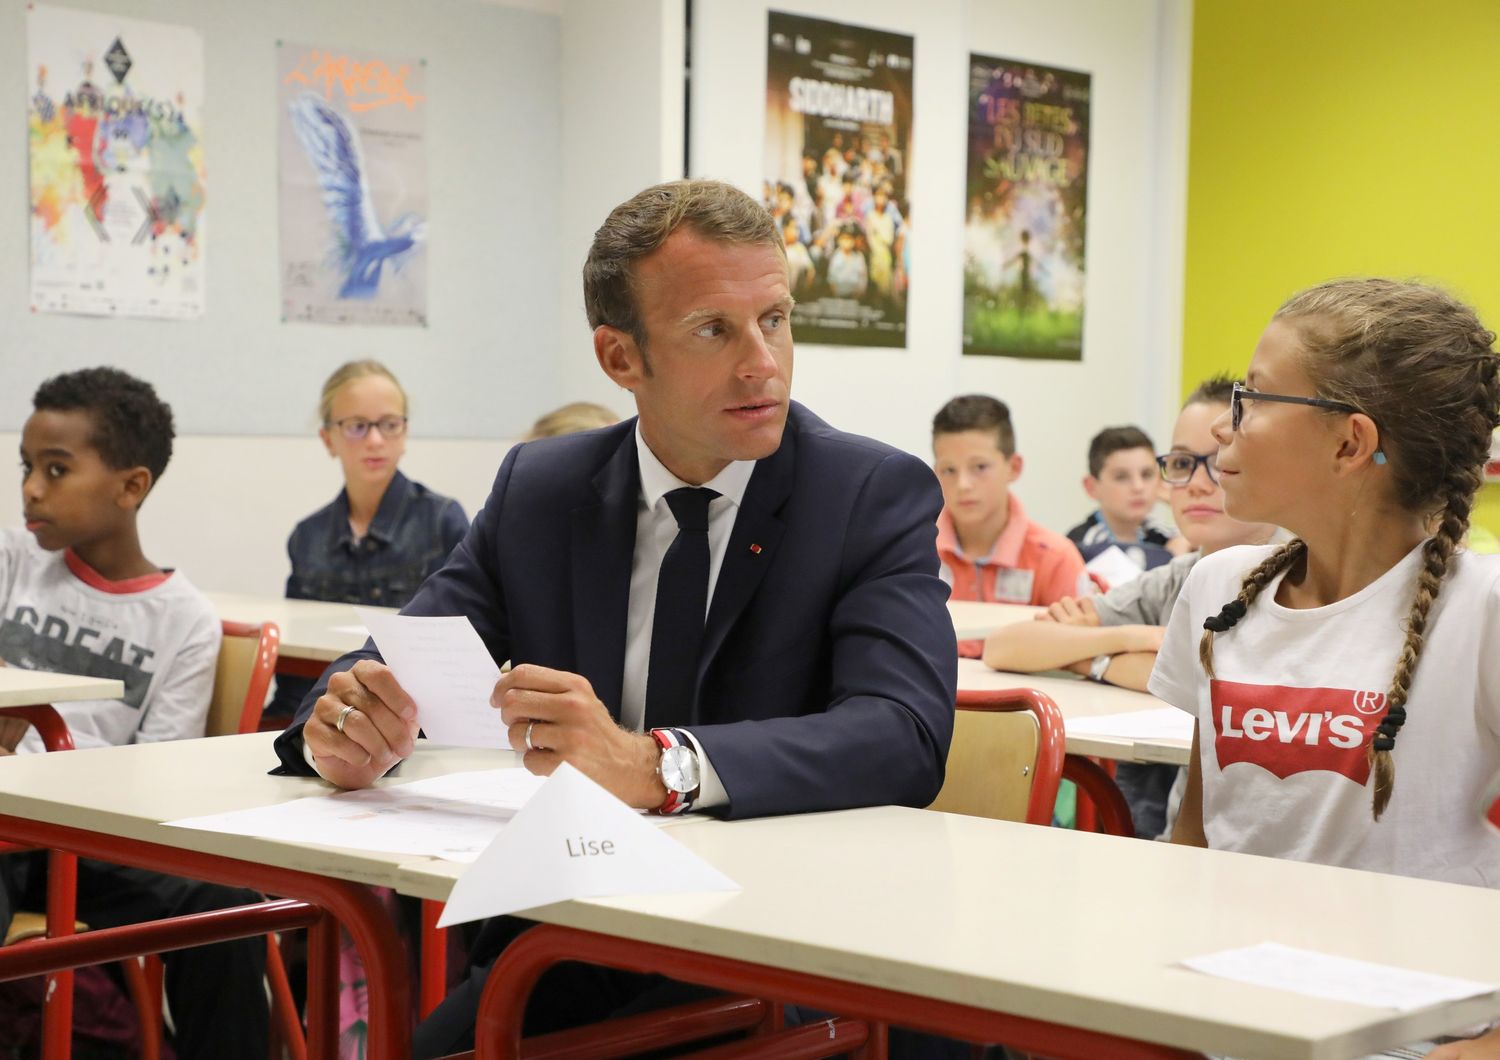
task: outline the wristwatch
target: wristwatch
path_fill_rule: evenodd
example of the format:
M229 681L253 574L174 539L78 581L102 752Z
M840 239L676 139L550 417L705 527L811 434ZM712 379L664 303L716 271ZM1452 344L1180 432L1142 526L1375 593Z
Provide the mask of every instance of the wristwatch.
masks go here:
M689 808L700 785L700 769L698 756L690 740L680 730L664 728L651 730L651 734L662 750L656 772L667 791L667 798L655 812L665 815L682 813Z
M1092 661L1088 676L1090 680L1103 683L1108 670L1113 658L1111 654L1102 654L1095 657Z

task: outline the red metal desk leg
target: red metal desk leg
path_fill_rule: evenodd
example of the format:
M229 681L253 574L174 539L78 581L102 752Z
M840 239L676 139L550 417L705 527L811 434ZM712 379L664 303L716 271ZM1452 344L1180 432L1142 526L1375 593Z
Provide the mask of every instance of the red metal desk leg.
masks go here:
M446 929L436 926L442 910L442 904L424 899L421 904L419 952L420 956L419 1009L421 1018L428 1016L442 1001L446 995L448 934Z
M409 1060L411 1035L410 982L404 951L384 907L366 886L304 872L6 815L0 815L0 836L82 856L300 899L323 908L349 932L363 960L368 984L370 1030L368 1060ZM335 980L330 982L325 968L323 988L334 992L336 1010L336 952L332 963Z
M567 959L631 971L661 974L708 987L801 1004L850 1017L979 1042L1003 1042L1011 1047L1063 1060L1093 1060L1104 1055L1116 1060L1201 1060L1200 1054L1098 1032L777 968L639 941L549 925L539 925L512 941L493 966L481 1000L476 1029L476 1060L517 1060L521 1055L521 1027L528 998L539 977L553 964Z
M75 972L69 969L46 975L43 1014L43 1060L69 1060L71 1053ZM76 919L76 855L50 849L46 914L47 928L49 937L64 937L74 935Z

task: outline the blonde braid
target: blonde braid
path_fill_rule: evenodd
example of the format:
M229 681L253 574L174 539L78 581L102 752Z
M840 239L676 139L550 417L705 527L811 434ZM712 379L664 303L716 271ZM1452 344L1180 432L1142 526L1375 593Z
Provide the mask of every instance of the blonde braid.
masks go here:
M1216 676L1213 664L1213 645L1215 633L1225 631L1239 621L1268 583L1284 570L1288 569L1305 556L1307 547L1301 539L1293 539L1272 553L1245 576L1237 597L1223 608L1218 615L1205 620L1203 634L1200 640L1200 660L1208 677L1212 680Z

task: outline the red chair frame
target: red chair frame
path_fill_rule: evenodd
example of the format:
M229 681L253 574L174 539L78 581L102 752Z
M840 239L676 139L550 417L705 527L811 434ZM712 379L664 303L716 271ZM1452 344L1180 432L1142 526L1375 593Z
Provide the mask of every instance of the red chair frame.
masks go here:
M956 709L982 712L993 711L1030 711L1035 717L1039 725L1038 745L1026 815L1026 823L1047 826L1051 824L1060 781L1064 774L1064 761L1066 757L1064 721L1059 709L1052 699L1038 690L1027 688L1014 688L999 690L959 690L956 699Z
M223 637L253 637L258 639L256 655L237 731L240 735L258 732L271 681L276 671L279 657L280 629L274 622L257 624L236 622L225 620L221 624Z

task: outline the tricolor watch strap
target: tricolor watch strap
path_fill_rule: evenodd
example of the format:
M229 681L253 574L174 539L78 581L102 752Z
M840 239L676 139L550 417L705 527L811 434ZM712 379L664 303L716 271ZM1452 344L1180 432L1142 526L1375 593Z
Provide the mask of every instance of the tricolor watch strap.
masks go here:
M691 793L678 792L668 788L664 802L652 812L661 815L675 815L687 811L691 805ZM692 746L679 730L668 728L651 729L651 734L663 752L671 748L681 746Z

